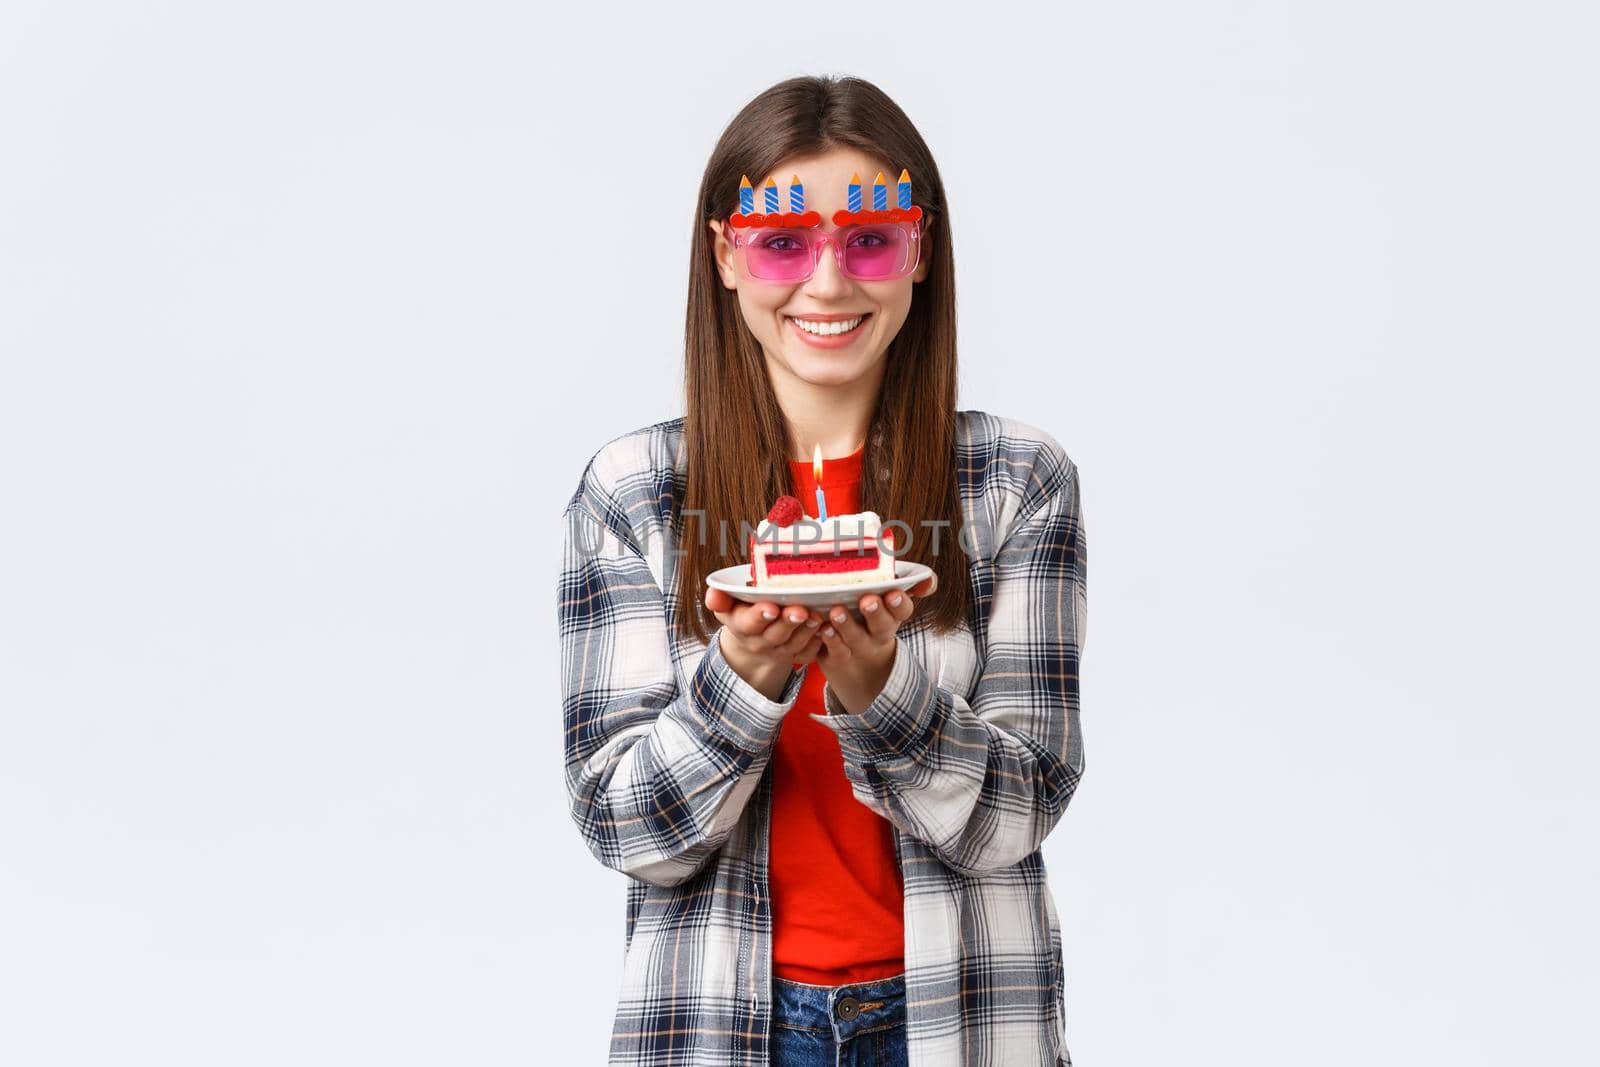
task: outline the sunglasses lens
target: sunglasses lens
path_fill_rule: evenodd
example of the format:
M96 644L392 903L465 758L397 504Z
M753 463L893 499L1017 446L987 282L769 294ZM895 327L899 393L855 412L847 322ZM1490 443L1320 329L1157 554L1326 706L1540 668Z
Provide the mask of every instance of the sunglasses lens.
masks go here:
M752 276L767 281L794 281L807 277L812 269L813 257L806 233L801 230L763 229L753 236L746 248L747 266Z
M911 267L910 259L914 246L909 228L900 226L861 226L841 235L844 239L846 272L859 279L866 280L897 278Z
M902 225L864 225L841 228L827 239L843 250L844 272L854 279L866 281L895 279L907 275L916 264L917 246L911 227ZM753 278L772 283L797 283L809 279L816 261L813 243L817 238L816 230L762 228L744 244L747 268Z

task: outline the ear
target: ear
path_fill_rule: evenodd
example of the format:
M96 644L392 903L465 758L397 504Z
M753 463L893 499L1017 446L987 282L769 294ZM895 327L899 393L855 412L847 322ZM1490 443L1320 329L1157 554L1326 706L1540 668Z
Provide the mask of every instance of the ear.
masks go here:
M712 218L707 223L712 233L711 245L715 264L725 289L736 290L737 275L733 260L734 248L725 236L722 220Z
M921 239L919 243L919 261L912 275L913 283L919 283L925 280L931 267L931 258L929 252L929 237L934 224L932 216L925 214L921 231Z

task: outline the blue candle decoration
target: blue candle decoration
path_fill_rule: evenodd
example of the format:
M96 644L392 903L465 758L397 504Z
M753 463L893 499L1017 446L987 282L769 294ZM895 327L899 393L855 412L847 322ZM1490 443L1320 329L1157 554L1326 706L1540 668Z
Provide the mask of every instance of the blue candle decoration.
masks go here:
M873 187L873 209L880 211L887 209L887 188L885 175L880 171L877 175Z
M741 214L754 214L754 190L747 176L742 175L739 192Z
M857 212L861 210L862 195L859 174L853 173L847 188L847 209L851 212Z
M789 211L795 213L803 213L805 209L803 188L797 176L792 176L789 191Z
M823 463L820 448L820 441L814 445L812 471L813 479L816 483L815 498L817 503L818 517L819 522L826 520L827 516L824 494L822 486L823 472Z
M903 169L897 184L897 207L906 211L912 206L911 193L911 183L907 169Z
M773 214L779 212L778 190L775 181L769 177L763 191L766 213Z

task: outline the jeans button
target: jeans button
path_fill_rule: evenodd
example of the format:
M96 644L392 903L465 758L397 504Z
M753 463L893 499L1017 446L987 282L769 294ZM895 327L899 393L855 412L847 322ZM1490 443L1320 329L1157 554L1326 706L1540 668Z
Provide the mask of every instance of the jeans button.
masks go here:
M847 1021L853 1020L860 1013L860 1003L856 998L847 996L840 999L836 1002L836 1011L840 1019Z

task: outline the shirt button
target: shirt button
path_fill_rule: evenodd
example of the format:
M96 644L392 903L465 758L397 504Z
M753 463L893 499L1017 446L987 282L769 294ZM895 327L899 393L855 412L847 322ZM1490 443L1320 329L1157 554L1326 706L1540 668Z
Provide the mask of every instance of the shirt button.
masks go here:
M838 1000L836 1004L836 1011L840 1019L847 1021L853 1020L860 1013L860 1003L856 998L847 996Z

